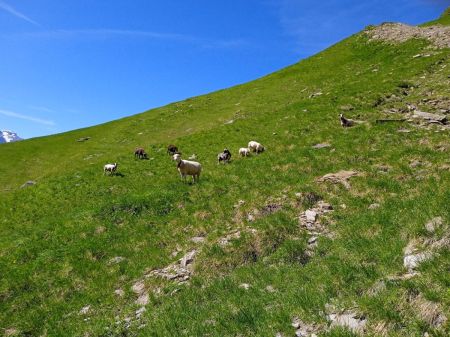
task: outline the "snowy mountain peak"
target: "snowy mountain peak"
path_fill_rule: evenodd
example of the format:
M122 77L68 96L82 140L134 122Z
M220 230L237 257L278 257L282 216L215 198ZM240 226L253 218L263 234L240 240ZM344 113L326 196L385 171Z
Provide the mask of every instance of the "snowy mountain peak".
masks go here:
M14 132L6 130L1 130L0 133L0 143L7 143L17 141L22 139Z

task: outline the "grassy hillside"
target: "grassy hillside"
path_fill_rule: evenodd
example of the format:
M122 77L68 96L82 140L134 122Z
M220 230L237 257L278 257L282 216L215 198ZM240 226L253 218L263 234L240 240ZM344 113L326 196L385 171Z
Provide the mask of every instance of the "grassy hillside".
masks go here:
M352 336L358 333L330 323L329 313L354 312L367 320L362 334L377 336L445 336L449 334L450 270L448 226L450 222L450 140L448 127L415 120L377 124L376 119L410 119L409 103L421 110L448 114L450 50L430 48L430 42L416 39L397 44L371 40L362 32L304 61L252 82L177 103L95 127L0 146L0 328L5 335L30 336L271 336L294 336L298 327L291 324L296 317L323 336ZM165 149L170 142L177 145L185 158L194 153L205 168L198 184L183 184ZM196 254L189 268L187 282L163 279L150 271L168 266L195 249ZM334 208L324 216L319 213L315 229L307 231L299 218L308 209L317 208L319 198ZM408 273L403 263L405 246L413 247L426 252L428 259ZM244 159L237 157L237 150L251 140L256 140L267 146L267 152ZM318 181L323 175L349 169L358 173L345 184ZM227 165L217 165L216 156L225 146L233 151L233 161ZM102 168L106 162L118 162L120 175L103 177ZM360 122L350 128L341 128L338 116L340 112ZM150 160L134 160L133 149L143 145L149 153ZM448 24L448 13L432 24ZM36 181L36 185L20 188L27 179ZM437 216L433 230L424 226ZM316 143L328 143L330 147L312 148ZM92 137L84 142L76 142L80 137Z

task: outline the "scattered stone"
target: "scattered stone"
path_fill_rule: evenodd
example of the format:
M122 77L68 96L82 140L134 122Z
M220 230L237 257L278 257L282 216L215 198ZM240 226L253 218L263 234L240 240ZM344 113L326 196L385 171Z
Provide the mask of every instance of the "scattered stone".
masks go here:
M121 256L117 256L113 258L112 258L108 261L108 265L117 264L125 260L125 258Z
M306 221L309 222L315 222L317 216L317 212L316 212L312 210L307 210L305 211Z
M328 143L319 143L313 146L311 147L315 149L320 149L329 147L332 146Z
M412 117L414 118L418 118L431 122L436 122L444 125L448 122L447 117L448 116L436 114L425 112L419 110L415 110Z
M386 284L382 279L381 281L377 281L367 292L368 295L371 296L375 296L379 294L386 289Z
M378 165L374 166L381 172L385 172L384 173L388 172L393 168L389 165L385 165L381 164L382 165Z
M248 290L251 286L249 285L251 284L243 283L239 285L239 288L241 288L245 290Z
M92 138L90 137L82 137L78 139L77 138L77 142L83 142L88 140Z
M146 313L146 308L144 307L143 307L139 308L139 309L135 311L135 315L138 320L142 315L145 311Z
M117 296L122 297L126 294L125 293L122 289L118 288L120 289L116 289L114 292Z
M223 124L228 125L234 123L234 120L232 119L227 121Z
M141 294L140 295L136 301L136 304L145 306L146 305L148 304L149 300L149 294L146 292L145 292Z
M95 230L96 235L97 234L100 234L106 231L106 227L102 226L98 226Z
M426 299L420 294L417 297L413 298L410 302L411 307L414 311L421 319L434 328L439 328L445 324L447 320L447 318L443 311L441 307L438 303L432 302Z
M412 273L421 263L431 258L432 256L431 251L416 252L417 250L415 244L409 244L405 250L404 263L404 267L407 268L408 272Z
M323 93L319 91L319 92L314 93L310 95L309 94L309 98L313 98L319 96L321 96Z
M247 221L251 222L255 221L255 216L253 214L249 213L247 216Z
M271 285L267 285L269 286L266 286L265 290L270 293L272 293L276 292L276 289Z
M33 181L31 180L24 183L24 184L20 186L20 188L24 188L35 185L36 183L36 181Z
M261 211L261 215L264 216L274 213L282 209L282 205L274 203L270 204L269 204L263 207Z
M145 285L143 281L141 280L139 281L137 281L132 287L132 291L137 294L139 295L143 293L145 290Z
M193 270L193 264L195 257L197 253L197 250L192 250L186 254L176 262L171 264L165 268L152 270L146 273L145 277L149 277L156 276L164 278L168 280L176 281L181 284L187 282L192 274Z
M181 267L185 268L194 261L194 258L197 252L196 250L193 250L189 252L179 260L179 265L180 263Z
M348 181L351 177L359 175L358 174L358 172L354 171L348 171L342 170L336 173L329 173L318 179L319 182L326 182L326 181L334 183L339 183L343 184L345 188L349 189L350 185Z
M355 333L362 333L364 332L367 321L364 315L359 314L349 311L339 313L333 313L328 315L328 318L331 322L331 328L336 327L343 327L348 329Z
M422 165L422 162L418 160L414 160L412 161L411 161L409 166L412 168L414 168L418 167Z
M238 203L233 206L234 208L238 208L246 203L245 202L244 200L239 200Z
M317 334L321 332L323 329L322 327L316 324L307 324L297 317L294 317L291 325L295 330L296 328L295 335L297 337L317 337Z
M340 110L345 111L349 111L354 110L354 107L351 105L342 105L344 106L340 106Z
M80 316L81 315L85 315L89 313L91 307L89 306L91 305L88 305L84 307L79 311Z
M397 132L402 133L408 133L412 132L412 130L403 128L399 129L398 128Z
M380 204L376 203L372 203L374 204L369 205L368 209L371 210L372 210L376 209L380 207Z
M231 240L239 239L241 237L241 233L240 231L236 231L236 232L231 233L224 237L219 239L218 244L223 247L228 245L229 244Z
M425 224L425 227L428 232L433 233L434 233L436 229L440 227L443 223L443 218L441 217L435 217Z
M15 328L7 328L9 329L5 329L4 334L5 332L5 337L16 336L19 334L19 330L18 330Z
M181 251L182 250L178 247L169 255L172 257L176 257Z
M315 206L311 209L306 210L306 211L301 213L299 220L300 226L307 229L310 234L324 233L326 228L323 228L321 224L317 221L318 217L323 215L333 210L332 206L327 203L322 201L318 201Z
M190 239L193 242L199 244L199 243L203 243L205 241L205 237L197 236L199 237L194 237Z
M318 238L314 236L308 239L308 244L314 244L316 243Z
M304 255L308 258L314 256L314 250L318 244L318 235L325 235L332 238L332 233L330 233L318 219L321 216L333 210L331 205L320 200L316 204L313 208L305 211L300 214L299 221L300 227L305 228L311 237L308 239L307 248Z

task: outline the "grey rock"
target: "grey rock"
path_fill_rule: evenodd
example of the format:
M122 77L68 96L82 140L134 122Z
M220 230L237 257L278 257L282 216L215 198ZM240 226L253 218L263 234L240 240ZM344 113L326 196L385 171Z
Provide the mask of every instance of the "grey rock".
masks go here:
M36 181L33 181L31 180L24 183L24 184L19 187L22 188L23 188L35 185L36 183Z
M205 237L197 236L199 237L194 237L190 239L192 242L197 243L203 243L205 241Z
M248 290L251 286L252 285L245 283L243 283L239 285L239 288L241 288L245 290Z
M332 146L328 143L319 143L314 145L313 144L312 148L317 149L326 148Z
M336 326L347 328L356 333L360 333L364 332L365 327L367 323L367 319L362 315L352 312L344 312L342 313L335 313L328 315L328 318L331 322L331 327L338 327Z
M81 309L80 308L79 314L81 315L85 315L89 313L91 307L89 306L91 305L88 305L86 306Z
M413 114L414 119L415 118L419 118L428 121L436 121L443 124L446 124L447 122L448 121L446 116L444 115L435 114L421 111L419 110L415 110Z
M417 268L421 263L431 258L432 256L431 252L427 251L415 254L408 254L404 256L404 267L408 269L409 272L411 272Z
M435 217L425 224L425 227L428 232L432 233L443 224L443 218L441 217Z
M117 256L115 257L110 259L108 262L109 265L116 264L117 264L125 260L125 258L121 256Z

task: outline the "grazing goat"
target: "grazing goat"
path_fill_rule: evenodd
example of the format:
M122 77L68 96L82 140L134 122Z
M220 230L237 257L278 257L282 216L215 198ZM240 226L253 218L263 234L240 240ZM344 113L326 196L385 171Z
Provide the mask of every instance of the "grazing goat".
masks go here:
M350 127L354 125L354 121L350 119L345 118L343 114L342 113L339 115L340 119L340 123L342 127Z
M169 145L167 149L167 153L172 156L177 153L178 153L178 148L174 145L170 144L172 145Z
M202 170L202 167L200 163L194 161L182 160L180 154L177 153L173 155L173 160L177 162L177 168L180 174L181 179L185 182L186 182L186 176L189 175L193 177L193 182L197 181L198 182L200 174Z
M218 163L222 162L224 163L228 163L231 159L231 153L228 149L224 149L224 151L222 153L218 154Z
M146 159L148 158L147 154L143 148L136 148L134 154L136 159L137 158L142 159Z
M104 173L105 175L108 171L110 174L111 175L117 171L118 164L116 163L112 164L108 164L104 165Z
M253 152L260 153L264 151L265 151L265 147L259 143L255 141L250 141L248 144L248 149Z
M242 157L246 157L250 155L250 149L248 148L241 148L239 149L239 153Z

